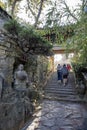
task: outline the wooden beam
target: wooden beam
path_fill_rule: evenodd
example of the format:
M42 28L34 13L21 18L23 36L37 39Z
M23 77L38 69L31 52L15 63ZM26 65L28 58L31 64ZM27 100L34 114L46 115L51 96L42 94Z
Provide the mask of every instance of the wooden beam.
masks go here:
M74 53L74 49L67 50L63 49L59 49L61 50L53 50L54 54L61 54L70 53Z

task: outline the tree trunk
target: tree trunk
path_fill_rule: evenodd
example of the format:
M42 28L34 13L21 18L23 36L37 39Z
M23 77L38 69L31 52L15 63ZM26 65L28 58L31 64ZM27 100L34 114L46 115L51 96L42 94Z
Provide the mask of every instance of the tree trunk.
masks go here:
M40 8L39 8L37 16L35 20L34 26L36 29L38 21L42 10L42 5L43 7L44 0L41 0L40 3Z
M14 12L17 1L18 0L14 0L12 6L11 15L14 16Z

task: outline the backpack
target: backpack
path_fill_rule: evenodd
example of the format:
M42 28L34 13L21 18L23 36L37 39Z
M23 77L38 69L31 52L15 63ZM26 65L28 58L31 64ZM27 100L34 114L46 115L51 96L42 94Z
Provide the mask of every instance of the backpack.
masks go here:
M62 70L62 74L64 75L68 75L68 71L66 67L63 67Z

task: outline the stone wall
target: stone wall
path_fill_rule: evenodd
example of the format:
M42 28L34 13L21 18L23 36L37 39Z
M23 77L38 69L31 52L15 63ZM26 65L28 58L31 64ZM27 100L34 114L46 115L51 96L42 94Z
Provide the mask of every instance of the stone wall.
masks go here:
M10 102L8 103L0 103L0 109L1 113L0 111L0 117L3 117L1 118L0 119L0 130L18 130L21 126L22 124L23 126L24 120L24 111L22 105L23 107L23 103L18 102L20 103L19 104L16 102Z
M11 44L7 41L9 41L6 35L5 34L6 32L4 28L4 24L10 19L12 18L7 14L7 12L0 7L0 74L4 76L5 83L5 87L9 86L10 88L11 86L12 80L13 66L14 61L14 57L12 57L12 53L13 53L11 50Z
M50 64L50 60L45 56L39 56L41 55L38 56L32 55L28 62L25 66L26 69L29 75L30 81L31 82L34 84L39 88L39 87L43 87L44 86L49 74L52 70L52 66L50 65L51 66L47 65Z
M5 82L5 87L9 87L7 86L11 87L12 82L13 78L13 67L14 61L13 52L11 51L11 47L10 43L6 42L6 36L5 38L3 34L1 30L0 35L1 33L0 38L0 74L3 74Z
M9 41L4 38L4 35L0 35L1 36L0 39L1 39L0 44L0 74L3 75L5 82L4 88L4 92L2 97L0 100L0 112L1 110L0 119L1 124L0 126L0 130L8 130L6 129L13 130L17 130L21 128L28 118L30 118L31 114L33 111L33 107L34 107L32 103L31 104L31 99L29 99L31 94L27 97L26 96L20 99L18 98L16 93L12 87L13 78L14 70L18 69L16 67L23 61L19 62L19 60L14 67L14 65L16 60L18 60L17 57L14 57L14 51L11 50L12 45L9 45L11 44L5 41ZM24 65L24 70L26 70L28 74L30 83L34 86L36 87L31 91L33 96L31 96L37 100L38 100L37 96L39 93L37 95L37 92L41 92L42 89L47 79L48 74L50 70L49 68L48 70L48 62L49 62L48 58L44 56L30 55L30 57L27 62L23 63ZM28 87L30 88L30 84ZM25 99L27 98L27 100Z
M8 34L6 36L6 31L4 29L4 23L8 20L3 18L5 18L5 15L4 17L0 17L0 125L0 130L17 130L21 128L26 121L31 115L33 107L28 97L25 96L19 99L19 97L17 97L17 95L16 91L12 89L13 75L14 65L15 61L15 57L14 53L15 53L12 47L12 45L9 39ZM0 16L2 15L1 11L0 13ZM7 16L7 13L6 14Z
M12 93L12 95L8 96L7 99L2 100L4 101L0 101L0 130L20 130L21 126L22 128L24 124L27 120L28 119L30 118L32 114L32 110L33 108L31 104L29 99L25 97L20 99L18 98L17 97L15 93Z
M37 101L37 93L40 88L44 88L43 87L47 79L50 70L48 66L48 62L49 62L48 58L44 56L30 55L30 58L26 61L28 62L23 62L16 57L15 54L15 50L13 50L13 47L7 35L6 36L6 31L4 30L3 26L5 22L5 20L7 21L7 19L6 19L2 19L5 17L1 17L0 22L1 23L0 28L0 130L19 130L23 125L26 121L26 120L30 118L34 109L34 105L30 97L32 97L36 98ZM20 99L20 94L18 97L16 90L15 92L14 87L12 87L14 71L18 68L16 68L19 64L23 64L24 66L24 70L27 71L27 72L29 79L30 84L27 85L29 92L27 95L22 95ZM31 92L30 88L33 88ZM30 95L33 95L34 93L35 97ZM0 13L1 16L3 14L1 13ZM34 87L34 88L32 87L33 85ZM7 17L7 12L6 15ZM5 33L3 32L5 31Z
M7 53L5 50L5 48L1 47L0 48L0 73L3 73L5 79L6 85L7 86L11 86L12 81L13 69L14 58L12 56L11 58L11 54L8 58Z
M3 25L4 27L5 21L6 20L0 19L0 20L0 30L4 30Z

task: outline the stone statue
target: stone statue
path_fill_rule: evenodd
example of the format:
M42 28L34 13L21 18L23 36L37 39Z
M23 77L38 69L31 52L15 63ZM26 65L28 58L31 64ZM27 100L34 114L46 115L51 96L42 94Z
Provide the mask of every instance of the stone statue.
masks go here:
M27 88L26 87L28 83L28 77L27 73L24 69L24 68L23 64L21 64L17 67L19 68L15 71L14 76L14 85L15 89L19 90L23 90Z

